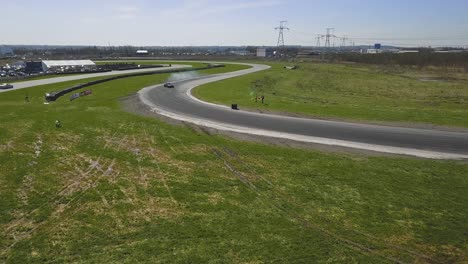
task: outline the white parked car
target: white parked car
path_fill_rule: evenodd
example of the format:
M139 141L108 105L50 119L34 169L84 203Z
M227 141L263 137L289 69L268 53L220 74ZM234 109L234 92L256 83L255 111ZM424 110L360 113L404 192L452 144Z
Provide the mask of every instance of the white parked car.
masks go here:
M0 85L0 89L9 89L13 88L13 85L5 83L1 84Z

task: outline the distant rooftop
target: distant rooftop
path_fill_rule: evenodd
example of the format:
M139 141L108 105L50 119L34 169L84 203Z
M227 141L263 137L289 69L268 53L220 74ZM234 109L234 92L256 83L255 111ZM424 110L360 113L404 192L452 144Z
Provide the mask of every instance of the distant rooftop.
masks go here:
M13 49L10 47L4 45L0 45L0 55L13 54Z
M42 63L48 67L52 67L69 66L94 66L95 64L93 61L89 60L43 60Z

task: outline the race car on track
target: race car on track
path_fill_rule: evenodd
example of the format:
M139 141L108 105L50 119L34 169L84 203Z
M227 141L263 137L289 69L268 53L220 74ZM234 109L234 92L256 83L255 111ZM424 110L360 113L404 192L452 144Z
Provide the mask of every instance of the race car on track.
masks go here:
M165 83L164 86L164 87L169 88L175 88L174 84L167 82L169 83Z

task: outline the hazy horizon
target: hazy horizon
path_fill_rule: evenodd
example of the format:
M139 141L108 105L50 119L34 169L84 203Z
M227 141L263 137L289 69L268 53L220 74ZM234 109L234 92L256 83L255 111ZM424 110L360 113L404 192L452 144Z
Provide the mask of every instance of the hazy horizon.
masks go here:
M432 0L416 0L409 3L403 0L387 1L373 0L357 1L319 0L313 1L299 0L287 1L283 0L235 1L192 0L180 1L151 1L143 0L127 1L121 0L113 1L105 0L97 2L86 0L80 2L67 3L55 0L45 0L40 2L21 0L7 2L0 0L0 6L6 11L3 15L3 21L10 21L13 26L3 26L0 30L1 39L0 44L11 45L48 45L121 46L125 45L144 46L276 46L278 33L275 29L281 20L288 20L289 31L285 31L285 45L315 46L317 34L324 34L327 27L335 28L334 34L340 37L346 36L354 41L356 45L370 45L374 43L397 46L468 46L468 17L465 13L468 8L468 2L459 0L438 1Z

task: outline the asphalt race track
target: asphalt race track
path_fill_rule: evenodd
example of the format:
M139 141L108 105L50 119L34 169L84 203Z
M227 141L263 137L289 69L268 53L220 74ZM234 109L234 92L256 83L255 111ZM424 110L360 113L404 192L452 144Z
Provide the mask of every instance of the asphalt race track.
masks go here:
M302 142L387 153L407 155L435 159L459 159L468 160L468 133L434 130L372 125L346 122L299 118L257 113L240 110L232 110L228 107L200 101L191 95L191 90L200 85L268 69L267 65L249 64L253 68L234 72L205 76L174 82L176 88L164 88L162 84L144 88L138 92L140 100L151 108L153 112L175 119L220 130L266 137L292 140ZM166 70L167 66L163 68L119 71L91 74L75 75L37 80L14 83L14 89L0 90L0 92L4 92L42 85L89 78L149 71ZM191 67L187 65L173 65L172 68Z
M199 125L232 132L287 139L304 142L359 149L386 153L406 155L436 159L468 159L468 133L433 130L373 125L334 121L299 118L257 113L239 110L231 110L229 107L203 102L193 97L190 92L193 88L200 85L267 69L270 67L263 65L250 64L252 68L235 72L206 76L175 82L175 88L165 88L161 85L147 87L139 91L139 98L145 104L151 107L153 112L175 119Z
M42 85L57 83L76 80L91 78L98 77L104 77L108 76L128 74L132 73L143 72L162 71L170 69L174 69L190 67L189 65L171 65L171 67L152 68L142 69L127 70L106 72L99 73L95 73L71 75L60 77L56 77L36 80L26 81L14 83L11 84L15 87L11 89L1 90L0 88L0 93L5 92L37 86Z

